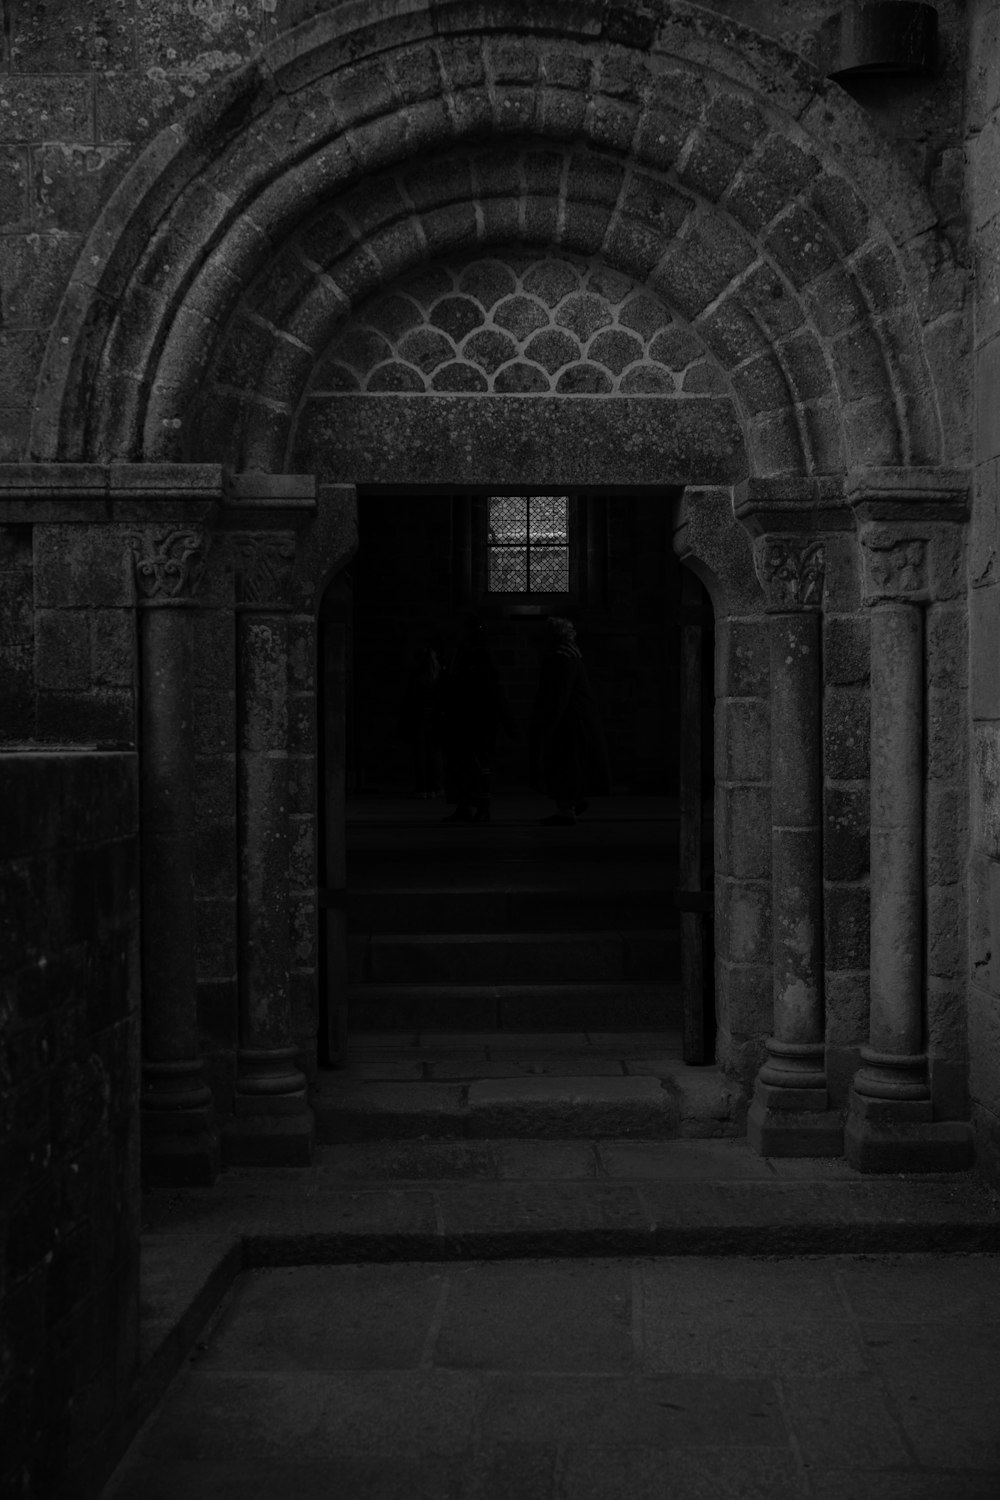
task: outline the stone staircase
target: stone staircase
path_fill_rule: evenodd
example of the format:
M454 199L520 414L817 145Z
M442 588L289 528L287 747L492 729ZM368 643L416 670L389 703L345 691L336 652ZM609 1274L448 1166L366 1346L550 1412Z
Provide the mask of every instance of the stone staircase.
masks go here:
M350 1026L351 1032L512 1031L669 1029L679 1024L678 935L674 909L676 826L665 803L646 800L633 808L619 798L632 817L602 815L567 829L543 828L526 813L524 801L500 802L491 825L442 825L439 804L431 804L436 817L349 825L347 914L349 938Z
M489 825L445 825L442 804L360 802L348 826L349 1066L323 1074L316 1096L319 1137L324 1141L495 1136L644 1137L737 1133L738 1105L714 1069L684 1069L680 1059L681 1002L675 893L677 832L676 811L666 799L607 799L571 829L539 826L543 804L530 798L500 801Z

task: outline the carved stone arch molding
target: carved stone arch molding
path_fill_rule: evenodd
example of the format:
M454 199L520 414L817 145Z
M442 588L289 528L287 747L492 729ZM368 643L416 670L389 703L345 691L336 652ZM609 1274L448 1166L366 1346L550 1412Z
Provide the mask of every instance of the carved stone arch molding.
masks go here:
M36 404L32 454L56 459L211 459L274 472L284 467L294 413L318 360L346 317L381 288L427 261L512 241L592 257L650 287L694 331L728 379L744 430L751 474L830 472L861 464L931 463L964 456L965 433L937 367L942 315L959 310L962 291L929 203L848 96L773 41L681 0L636 12L584 2L482 8L462 0L417 0L414 4L342 6L295 29L215 89L152 143L124 180L88 240L52 332Z

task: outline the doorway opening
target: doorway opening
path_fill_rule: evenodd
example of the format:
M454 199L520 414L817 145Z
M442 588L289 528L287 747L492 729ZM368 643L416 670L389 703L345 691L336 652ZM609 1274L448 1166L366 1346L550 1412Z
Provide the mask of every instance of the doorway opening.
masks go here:
M673 554L671 535L676 490L578 490L531 508L530 496L380 488L358 492L359 550L349 570L331 583L321 609L321 762L326 845L323 885L325 968L322 1059L365 1078L456 1083L537 1073L611 1076L669 1061L712 1062L714 1054L712 896L713 714L714 621L707 591ZM491 819L482 825L449 823L439 767L422 770L407 732L407 707L430 651L447 672L457 623L471 613L477 616L509 709L510 729L498 737L490 765ZM531 726L539 675L538 641L546 615L570 617L601 713L611 766L611 795L596 797L571 827L542 824L552 805L532 783Z

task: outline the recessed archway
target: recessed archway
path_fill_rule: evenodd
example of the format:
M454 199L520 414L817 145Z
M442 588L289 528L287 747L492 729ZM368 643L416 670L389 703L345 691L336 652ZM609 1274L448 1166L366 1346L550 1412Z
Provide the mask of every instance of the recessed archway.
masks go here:
M759 648L766 621L748 534L734 516L732 487L746 479L754 490L758 531L775 532L794 511L797 525L820 532L850 471L943 464L964 458L968 438L942 370L960 292L930 204L849 98L772 41L680 0L650 17L573 0L512 17L499 6L492 21L464 0L418 0L388 17L374 0L308 22L204 99L147 150L114 196L85 249L50 339L32 433L34 457L75 461L184 460L280 474L307 462L320 481L320 515L332 515L332 486L378 481L377 464L424 441L424 468L412 483L469 472L469 446L481 456L475 483L550 481L527 461L541 452L536 427L555 427L568 468L579 482L688 485L682 552L699 566ZM365 372L335 353L407 279L445 267L460 299L462 267L505 260L512 251L625 279L632 288L611 317L618 334L625 302L646 296L693 349L679 389L595 389L497 391L496 371L530 364L528 342L490 372L460 349L421 376L432 389L324 391L322 373L338 363L367 384L376 367L407 364L402 347ZM306 641L324 584L349 551L350 496L340 491L340 524L318 524L297 543L296 598ZM823 588L822 545L809 541L758 558L780 605L816 607ZM746 1080L755 1070L769 1022L758 962L749 1023L724 1041L726 1068ZM768 877L764 867L733 874L733 895L749 914ZM762 704L746 714L748 763L764 754L767 714ZM599 365L594 348L548 370L545 356L532 363L557 383L572 365ZM301 813L300 897L309 891L309 812ZM766 781L743 799L763 827ZM609 379L659 362L650 347ZM445 365L466 387L433 385ZM307 974L310 934L304 921L299 946ZM709 389L683 388L696 367ZM336 445L334 413L351 440ZM441 298L420 309L432 325Z

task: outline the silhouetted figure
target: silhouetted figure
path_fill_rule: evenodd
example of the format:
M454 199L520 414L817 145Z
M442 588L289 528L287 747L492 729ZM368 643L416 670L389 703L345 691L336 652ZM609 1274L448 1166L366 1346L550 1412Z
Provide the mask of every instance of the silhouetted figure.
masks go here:
M556 812L540 821L548 826L569 825L587 808L586 797L610 792L610 775L607 747L598 710L571 620L551 616L546 622L541 654L539 684L533 713L532 738L535 784L556 803Z
M465 619L459 644L443 679L441 720L445 762L446 799L457 806L446 822L490 822L490 765L499 731L516 732L504 692L486 643L482 622L471 614Z
M422 799L431 799L443 793L441 732L441 700L444 678L443 666L436 650L429 642L424 642L415 653L401 708L398 726L400 736L410 747L415 795Z

